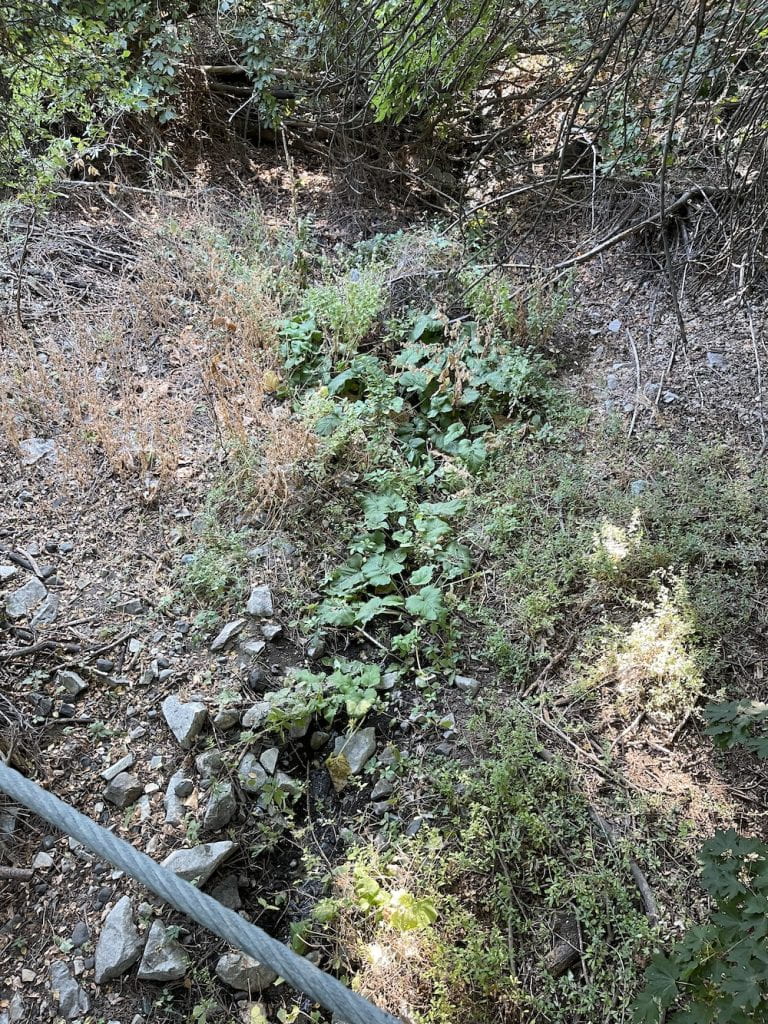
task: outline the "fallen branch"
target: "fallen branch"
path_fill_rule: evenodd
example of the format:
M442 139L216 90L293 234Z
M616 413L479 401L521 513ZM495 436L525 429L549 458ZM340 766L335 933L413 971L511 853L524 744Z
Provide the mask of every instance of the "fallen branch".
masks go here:
M32 869L19 868L8 866L0 865L0 880L5 880L28 881L32 879L34 873Z

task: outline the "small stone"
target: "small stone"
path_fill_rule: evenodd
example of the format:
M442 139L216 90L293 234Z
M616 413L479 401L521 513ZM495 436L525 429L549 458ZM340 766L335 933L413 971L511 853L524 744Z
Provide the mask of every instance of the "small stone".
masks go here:
M180 772L181 776L180 779L176 777L175 790L176 795L182 798L190 796L194 788L193 780L185 777Z
M238 775L241 788L248 794L258 794L267 782L267 773L256 757L253 753L246 753L242 759L238 768Z
M262 635L266 641L271 641L282 635L282 626L275 624L269 624L261 627Z
M371 792L371 801L379 801L391 795L393 791L393 785L388 779L380 779L374 786Z
M21 461L23 466L32 466L42 459L48 457L55 457L56 449L56 443L51 439L47 439L35 437L20 440L18 444L22 456Z
M137 615L141 613L143 609L143 602L138 598L131 598L118 603L117 610L126 614L133 615Z
M59 552L63 554L68 554L74 550L74 543L71 541L63 541L59 543L58 548Z
M26 968L22 968L21 972L21 976L22 982L26 983L30 983L36 981L36 975L34 971L30 969Z
M388 744L379 755L378 760L381 765L390 767L399 764L402 759L402 754L399 748L392 744Z
M42 604L31 618L31 625L36 628L40 626L52 624L56 620L59 608L60 600L57 594L49 593Z
M49 972L50 984L54 997L58 1004L60 1015L69 1020L85 1016L90 1008L89 998L73 977L67 964L62 961L55 961L50 964Z
M71 934L70 941L74 948L79 948L85 944L90 938L90 931L87 924L84 922L80 921L75 924Z
M76 713L76 709L72 704L66 703L62 703L59 708L58 714L60 718L73 718Z
M161 921L155 919L150 928L146 945L137 974L138 981L169 982L183 978L189 967L189 956L176 939L171 937Z
M269 678L265 672L261 667L253 667L248 674L248 681L251 688L256 692L264 693L269 688L270 682Z
M143 786L135 776L127 772L119 772L109 783L104 792L104 798L119 807L124 808L135 802L143 794Z
M648 481L641 479L630 481L629 488L630 494L634 497L638 497L646 491L648 487Z
M232 875L228 875L219 882L210 892L211 897L215 899L223 905L232 910L238 911L242 906L242 901L239 890L236 876Z
M13 591L6 597L5 606L6 615L9 619L14 620L30 615L34 610L46 597L48 592L43 584L36 578L32 578L21 587Z
M134 755L129 753L109 767L105 769L100 773L102 778L106 781L111 781L118 775L126 771L134 765Z
M247 729L258 729L264 724L271 710L271 705L267 702L258 702L250 707L244 714L242 718L242 724Z
M251 616L263 618L270 618L274 613L272 596L270 588L266 585L254 586L250 594L246 607L246 612Z
M23 1000L21 993L17 992L11 996L8 1007L8 1015L10 1024L17 1024L24 1019L26 1012Z
M398 681L399 676L397 672L390 672L383 674L379 682L375 688L379 691L387 692L394 689Z
M185 749L190 748L201 731L206 721L208 713L204 704L194 701L185 703L179 700L174 694L163 700L162 709L166 722L181 746Z
M480 682L476 678L462 675L455 675L454 680L455 686L463 692L467 698L476 696L480 688Z
M215 727L225 731L231 729L240 722L240 714L235 708L222 708L213 719L213 723Z
M306 650L307 658L312 661L320 659L324 655L326 648L326 643L323 637L316 633L309 641Z
M622 325L622 321L619 319L612 319L607 326L607 330L612 333L618 333L621 329Z
M277 973L269 967L242 953L229 953L221 956L216 965L215 972L221 981L238 991L261 991L273 983L277 978Z
M370 727L346 736L338 737L334 746L334 757L343 753L349 765L350 773L354 775L359 773L376 752L375 729Z
M289 737L293 739L303 738L307 734L312 718L311 712L308 712L293 723L289 730Z
M18 574L18 570L16 566L10 565L0 565L0 584L7 582Z
M417 817L410 822L405 831L405 835L409 837L415 836L420 830L423 824L423 818Z
M243 642L240 646L241 651L246 655L250 657L256 657L262 653L266 647L266 640L259 640L251 639Z
M448 713L442 716L436 727L445 732L451 732L455 730L456 724L455 715L452 713Z
M182 849L173 852L166 857L162 864L183 879L202 885L219 866L231 855L235 848L235 844L229 840L212 843L202 844L190 849Z
M302 791L302 785L285 772L278 772L275 776L275 784L280 791L287 797L293 800L297 799Z
M32 867L34 870L47 869L51 868L54 864L54 860L52 856L45 852L39 852L35 857L32 863Z
M195 762L196 769L200 775L204 780L209 780L219 773L223 767L223 760L221 755L218 750L213 749L205 751L196 757Z
M216 831L226 826L233 818L236 808L236 800L231 782L217 782L212 787L203 822L203 828L209 831Z
M313 751L318 751L327 744L330 738L330 734L327 732L322 730L318 730L313 732L312 736L310 738L310 746Z
M106 673L112 672L115 667L115 663L111 659L103 658L98 658L95 663L95 667L98 671Z
M95 980L98 985L120 976L140 958L143 944L136 927L130 898L124 895L115 905L106 918L96 947L95 960Z
M185 808L181 800L182 795L188 795L192 792L193 784L192 780L187 778L183 772L179 771L172 775L167 786L164 798L165 814L165 823L174 825L179 824L184 820ZM188 792L179 793L178 789L189 785Z
M708 351L706 354L706 360L708 368L719 369L725 369L728 364L724 354L712 351Z
M260 762L269 774L273 774L275 773L279 756L279 750L276 746L263 752L259 757Z
M87 689L88 685L77 672L67 670L62 670L57 673L56 678L56 684L66 692L69 696L76 697Z
M213 641L210 646L210 651L217 651L223 649L242 629L246 620L241 618L228 623L222 628Z

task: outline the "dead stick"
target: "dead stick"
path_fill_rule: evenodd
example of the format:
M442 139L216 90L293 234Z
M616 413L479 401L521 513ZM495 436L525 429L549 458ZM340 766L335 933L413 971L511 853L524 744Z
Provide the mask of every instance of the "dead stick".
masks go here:
M0 865L0 879L9 880L28 881L32 879L34 873L32 869L11 867Z

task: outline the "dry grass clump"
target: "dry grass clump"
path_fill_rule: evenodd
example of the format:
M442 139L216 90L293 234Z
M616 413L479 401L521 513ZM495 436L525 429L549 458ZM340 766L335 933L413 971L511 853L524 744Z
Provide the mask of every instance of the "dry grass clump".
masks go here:
M1 327L0 422L5 442L13 450L28 437L52 437L56 441L58 470L84 483L103 462L118 478L139 478L151 494L177 480L187 479L209 458L211 443L258 453L248 460L250 473L259 470L260 488L272 501L284 501L291 488L291 467L310 450L308 432L276 405L274 395L279 386L276 326L280 313L276 270L268 261L257 211L237 238L244 244L239 252L221 224L221 217L205 203L193 201L179 207L157 207L136 223L136 258L105 302L103 289L98 307L63 296L48 318L38 316L26 327L10 322Z
M660 586L655 606L624 633L609 642L596 664L589 673L588 688L610 682L615 684L615 710L623 717L630 717L644 710L670 721L680 717L690 710L703 687L703 666L695 644L696 636L695 624L687 607L684 587L678 582L672 587Z

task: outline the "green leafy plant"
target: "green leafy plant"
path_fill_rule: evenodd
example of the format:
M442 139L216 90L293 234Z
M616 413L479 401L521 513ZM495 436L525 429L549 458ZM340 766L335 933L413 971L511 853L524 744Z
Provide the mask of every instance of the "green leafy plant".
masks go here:
M330 725L342 710L351 723L361 719L378 703L378 688L381 683L381 669L375 665L362 662L339 659L334 662L333 671L329 674L301 669L293 670L287 678L288 685L265 695L265 701L271 705L266 721L267 729L284 733L316 716L321 718Z
M736 1024L764 1021L768 987L768 846L756 839L749 839L730 830L718 833L704 844L700 855L702 885L712 898L715 909L705 923L692 927L668 955L656 954L647 970L645 987L635 1002L634 1019L638 1024Z
M745 699L716 704L711 702L701 711L707 724L704 732L713 738L716 744L723 749L741 747L761 758L768 758L768 704L758 701Z

